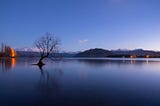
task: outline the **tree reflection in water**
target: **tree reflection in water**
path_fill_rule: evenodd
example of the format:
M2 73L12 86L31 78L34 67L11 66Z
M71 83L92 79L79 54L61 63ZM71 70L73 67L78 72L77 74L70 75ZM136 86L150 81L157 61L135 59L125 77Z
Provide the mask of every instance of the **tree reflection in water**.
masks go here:
M58 92L59 90L59 81L60 77L64 74L63 73L61 69L56 69L51 71L54 73L49 73L49 71L45 70L43 70L43 66L39 66L40 72L41 72L40 79L38 83L38 89L40 92L41 93L46 96L50 96Z
M7 72L11 70L9 69L13 69L15 67L16 63L16 58L11 58L7 59L0 59L0 67L2 71L3 72Z

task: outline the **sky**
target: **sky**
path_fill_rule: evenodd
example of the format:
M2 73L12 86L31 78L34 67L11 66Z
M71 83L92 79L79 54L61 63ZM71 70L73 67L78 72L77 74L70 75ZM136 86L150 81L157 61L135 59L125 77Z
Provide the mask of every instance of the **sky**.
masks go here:
M150 50L155 50L160 51L160 0L0 0L0 43L5 43L13 48L34 47L34 41L41 37L47 32L54 34L54 36L58 37L61 41L60 49L64 51L80 51L92 48L102 48L111 50L120 49L138 49L140 48Z

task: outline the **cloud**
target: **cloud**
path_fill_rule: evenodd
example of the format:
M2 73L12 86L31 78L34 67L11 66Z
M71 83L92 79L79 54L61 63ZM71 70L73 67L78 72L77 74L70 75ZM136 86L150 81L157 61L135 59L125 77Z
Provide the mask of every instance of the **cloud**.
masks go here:
M85 44L90 40L86 39L82 39L84 40L79 40L79 44Z

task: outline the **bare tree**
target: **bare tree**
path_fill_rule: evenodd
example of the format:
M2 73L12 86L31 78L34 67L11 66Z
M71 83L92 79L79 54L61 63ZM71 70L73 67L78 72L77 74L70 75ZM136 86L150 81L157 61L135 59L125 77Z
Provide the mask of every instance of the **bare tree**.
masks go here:
M44 65L43 61L41 61L45 58L50 58L51 56L51 54L59 52L58 51L58 45L60 44L60 40L54 36L50 33L46 32L48 33L45 33L45 35L41 37L41 38L36 41L35 40L35 45L38 49L40 53L40 58L38 63L36 64L39 65Z

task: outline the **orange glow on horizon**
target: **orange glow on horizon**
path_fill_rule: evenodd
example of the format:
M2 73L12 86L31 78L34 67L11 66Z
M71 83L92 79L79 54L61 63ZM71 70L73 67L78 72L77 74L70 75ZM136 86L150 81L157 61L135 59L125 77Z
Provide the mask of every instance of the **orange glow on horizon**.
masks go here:
M131 55L130 58L136 58L136 55Z
M146 58L149 58L151 56L147 55L146 54Z
M12 47L11 50L11 57L16 57L16 52Z

